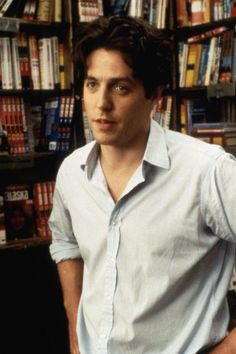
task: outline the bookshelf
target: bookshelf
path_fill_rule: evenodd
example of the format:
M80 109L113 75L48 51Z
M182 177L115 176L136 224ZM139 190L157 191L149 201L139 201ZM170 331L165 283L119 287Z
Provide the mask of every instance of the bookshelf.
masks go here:
M0 3L0 238L1 268L5 270L1 274L2 289L0 299L4 306L1 319L3 331L2 335L1 352L11 354L19 351L30 354L68 354L67 325L56 267L49 254L50 234L47 230L47 221L51 208L51 199L57 171L63 158L79 144L77 128L78 123L74 123L75 102L74 97L74 72L71 58L72 46L72 20L71 1L57 0L14 0ZM21 205L25 212L24 219L31 228L22 228L22 217L17 214L10 221L10 211L14 205ZM10 227L9 223L24 232L15 234ZM8 3L9 7L3 12L2 3Z
M12 248L21 248L25 245L50 244L50 232L40 234L40 230L46 226L51 207L48 203L48 199L52 197L53 190L51 185L55 179L57 170L63 158L78 145L77 134L73 132L73 122L75 102L74 95L74 75L71 55L72 49L72 20L71 3L60 0L54 1L8 1L9 6L4 8L0 7L0 129L0 193L1 207L0 230L0 249ZM33 203L31 214L32 219L35 224L32 239L28 236L19 240L17 235L13 241L9 229L8 211L6 207L6 190L11 185L17 187L11 197L13 204L25 204L24 209L29 214L29 203ZM39 212L45 214L41 221L44 225L37 225L37 214L36 199L39 199L35 186L41 184L43 189L48 183L50 191L44 193L40 190L40 197L42 201ZM20 186L25 184L29 190L28 201L13 200L19 191ZM46 236L46 240L40 239Z
M236 136L235 132L236 126L235 103L236 43L236 25L235 8L232 2L222 1L217 2L217 8L215 2L194 0L195 5L189 7L183 2L176 0L175 4L176 8L175 29L176 55L177 64L176 69L176 93L177 101L176 105L177 127L180 131L194 136L209 142L221 145L228 151L235 154L236 150ZM199 14L193 13L197 7ZM231 140L226 140L229 134Z

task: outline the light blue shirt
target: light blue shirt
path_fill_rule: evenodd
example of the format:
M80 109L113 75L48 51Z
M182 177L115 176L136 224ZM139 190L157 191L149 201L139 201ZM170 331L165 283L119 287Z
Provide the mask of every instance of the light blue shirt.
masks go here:
M67 259L82 257L84 261L83 291L78 312L78 332L81 354L195 354L201 349L217 343L226 335L229 316L227 304L225 298L230 280L234 261L236 234L236 160L221 148L161 127L152 120L149 137L143 161L130 180L118 203L114 202L109 192L98 158L98 145L91 143L77 150L64 160L58 173L54 198L54 205L50 220L53 238L50 250L53 259L57 262Z

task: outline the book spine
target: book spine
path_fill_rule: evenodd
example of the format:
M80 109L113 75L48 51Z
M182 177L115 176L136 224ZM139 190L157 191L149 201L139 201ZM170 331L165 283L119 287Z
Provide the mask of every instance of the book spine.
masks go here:
M17 44L17 38L15 37L14 36L11 40L12 47L11 45L12 51L12 60L13 66L14 88L17 89L22 89L22 81L21 76L20 65L19 52Z
M33 89L37 90L41 88L40 81L39 61L39 56L37 39L36 36L32 35L30 35L28 39L29 51L30 65L31 71L31 85Z
M36 17L38 21L47 21L47 23L50 19L50 1L48 0L39 0L38 6L37 15Z

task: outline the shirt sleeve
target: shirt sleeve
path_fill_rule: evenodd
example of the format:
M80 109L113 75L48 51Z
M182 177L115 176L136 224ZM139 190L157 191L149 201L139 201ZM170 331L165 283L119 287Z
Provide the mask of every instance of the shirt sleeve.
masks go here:
M222 239L236 243L236 158L227 153L223 153L216 159L209 169L204 181L202 191L202 212L207 226L211 228L215 235Z
M52 234L52 242L50 246L50 253L53 260L57 263L64 260L71 259L76 259L81 258L80 250L72 229L71 219L60 189L59 177L58 177L55 188L53 200L53 208L49 220L49 226L51 230Z

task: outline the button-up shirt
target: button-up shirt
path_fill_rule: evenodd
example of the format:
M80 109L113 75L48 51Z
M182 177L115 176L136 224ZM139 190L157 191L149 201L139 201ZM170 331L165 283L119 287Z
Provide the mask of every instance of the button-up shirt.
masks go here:
M63 161L58 173L54 197L54 205L50 220L53 239L50 249L53 259L57 262L68 259L82 258L84 263L83 290L78 312L78 322L77 327L81 354L193 354L221 340L226 335L229 318L226 295L234 261L236 234L236 159L221 148L161 127L152 120L148 140L143 160L128 183L120 199L115 203L109 192L105 178L99 162L99 146L93 142L75 151Z

